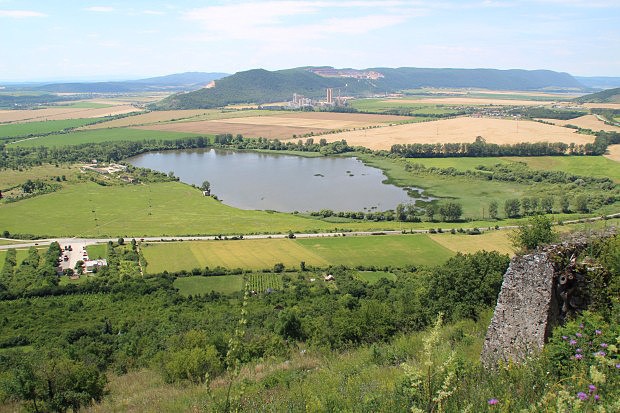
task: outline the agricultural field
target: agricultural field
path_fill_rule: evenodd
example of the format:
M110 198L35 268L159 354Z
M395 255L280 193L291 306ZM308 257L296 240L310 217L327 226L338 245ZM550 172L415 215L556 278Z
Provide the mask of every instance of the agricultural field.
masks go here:
M28 254L28 249L21 248L16 250L16 261L18 267L27 256ZM0 250L0 270L1 272L5 264L6 254L6 250ZM40 254L46 250L46 247L45 249L41 248L39 248L39 252Z
M269 273L252 273L247 275L247 290L259 293L263 293L269 289L276 290L283 290L283 282L281 274Z
M513 144L523 142L560 142L582 144L593 142L594 137L586 135L577 134L575 130L553 125L549 125L533 121L513 120L490 118L460 117L449 119L392 126L366 130L349 131L327 135L326 139L331 142L345 139L350 146L362 146L377 150L388 150L396 144L431 143L444 143L473 142L477 136L482 136L488 143L505 144Z
M436 234L429 234L429 238L448 249L454 252L467 253L474 253L481 250L490 251L496 251L505 254L513 255L515 252L509 237L511 231L498 231L490 230L479 235L455 234L448 233Z
M142 111L132 105L124 104L100 108L82 107L64 107L60 106L41 109L15 110L0 110L0 123L19 122L45 121L50 120L61 120L91 118L99 118L109 116L121 115L136 112Z
M276 114L272 112L263 117L259 110L258 116L221 118L217 120L193 120L189 122L180 122L154 125L141 127L146 129L184 132L218 134L223 133L241 134L246 137L257 137L286 139L294 136L299 137L309 133L320 134L335 130L369 128L383 125L415 120L411 118L402 116L354 114L349 114L326 112L297 112Z
M540 101L530 99L523 96L523 99L511 99L510 96L495 97L483 96L478 97L472 96L429 97L425 96L418 96L420 97L406 98L400 98L395 100L403 104L450 105L473 106L488 106L492 105L497 106L537 106L542 105Z
M271 270L276 263L282 263L287 268L299 268L301 260L308 266L324 267L328 265L369 266L382 266L428 265L446 260L454 254L448 249L433 241L427 235L419 234L407 236L324 237L292 240L286 239L274 239L227 241L203 241L164 243L148 243L141 248L148 264L146 273L174 272L209 267L239 268L257 270Z
M560 126L573 125L585 129L590 129L593 131L597 132L601 130L607 131L620 132L620 127L606 124L605 122L601 120L595 115L589 114L591 115L586 115L576 118L568 120L546 119L541 119L547 122Z
M76 145L88 143L95 143L115 141L141 141L147 139L175 139L198 136L195 134L180 132L170 132L146 130L126 128L115 128L113 129L100 129L80 131L74 131L64 134L52 135L39 137L20 141L9 144L9 146L30 147L47 146L47 147L71 145Z
M396 280L396 275L390 272L380 271L359 271L356 276L361 280L368 283L368 284L373 285L380 281L382 279L386 279L392 281Z
M360 111L375 112L383 112L391 110L406 110L415 115L447 115L455 113L459 110L450 105L443 105L425 104L404 102L402 99L356 99L349 102L352 107Z
M21 123L0 124L0 140L12 137L21 137L31 135L38 135L55 132L59 132L69 128L77 128L98 121L96 118L90 118L86 119L78 119L41 121Z
M221 276L212 276L208 277L198 276L179 277L174 282L174 287L178 289L180 294L184 296L195 295L204 295L214 291L223 294L231 294L243 290L243 277L240 275L223 275Z
M616 162L620 162L620 144L615 144L617 145L612 145L608 147L608 154L605 155L606 158Z
M101 258L106 259L107 255L107 244L97 244L95 245L90 245L86 247L86 250L88 254L89 259L97 259Z

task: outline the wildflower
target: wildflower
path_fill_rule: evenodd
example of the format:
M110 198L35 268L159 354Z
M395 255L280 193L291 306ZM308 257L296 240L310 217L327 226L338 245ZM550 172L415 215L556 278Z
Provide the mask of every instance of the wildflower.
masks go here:
M600 330L595 330L595 334L597 335L601 335L602 333L602 331Z
M578 337L582 337L582 335L583 334L579 333L574 334Z
M579 328L582 329L584 328L584 324L583 323L579 325Z
M494 398L488 400L488 405L495 405L499 403L499 400Z
M619 363L614 366L618 369L620 369L620 363Z
M599 401L600 400L600 396L597 394L596 393L593 397L595 401Z
M606 355L606 353L604 351L600 351L594 354L598 356L605 357Z
M602 343L599 345L603 348L607 348L608 346L608 344L606 343Z
M583 392L579 392L578 394L577 392L577 396L580 400L584 401L582 400L586 400L588 399L588 395L587 394Z
M596 386L594 384L590 384L588 387L590 392L591 393L595 391L596 391Z
M568 336L562 336L563 341L564 340L567 340L568 338Z
M569 343L572 347L573 346L577 344L576 340L572 339L569 341Z
M578 348L574 351L577 353L582 353L582 349L580 348Z
M577 360L581 360L583 357L583 355L581 354L577 354L573 357Z

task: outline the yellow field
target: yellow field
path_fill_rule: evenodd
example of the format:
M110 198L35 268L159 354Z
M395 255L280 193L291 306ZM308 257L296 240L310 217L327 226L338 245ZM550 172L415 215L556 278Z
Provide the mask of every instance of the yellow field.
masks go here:
M349 145L358 145L377 150L388 150L395 144L432 143L446 143L473 142L477 136L482 136L488 143L505 144L512 144L522 142L560 142L582 144L593 142L594 137L578 134L572 129L530 121L523 121L489 118L460 117L443 120L408 124L365 130L350 131L334 134L324 135L328 141L346 140Z
M90 129L95 129L119 127L124 127L140 125L144 125L183 119L192 118L208 114L208 110L201 109L199 110L182 110L160 111L156 111L109 121L107 122L91 125L80 128L81 130Z
M594 108L613 109L620 110L620 103L586 103L582 105L587 108Z
M568 120L542 119L547 122L552 123L559 126L564 126L569 124L577 126L581 128L588 129L595 131L605 130L606 131L613 131L620 132L620 127L616 126L609 125L602 121L595 115L585 115L580 117Z
M411 118L400 116L337 113L321 112L299 112L280 114L274 114L274 112L266 112L264 116L256 116L234 117L227 118L221 117L217 120L192 121L142 126L141 129L199 133L208 134L226 133L241 134L247 137L257 137L286 139L310 133L322 133L332 130L370 127L411 120Z
M620 162L620 144L615 144L617 145L612 145L608 147L608 153L604 156L608 158L615 161Z
M531 100L502 99L494 98L487 98L465 97L457 96L459 97L436 97L412 99L398 99L397 102L405 104L431 104L454 105L493 105L516 106L539 106L542 104L551 104L551 102L543 102ZM394 102L394 100L389 99L385 102Z
M488 231L480 235L452 234L448 233L438 234L428 234L431 239L441 245L455 252L468 253L474 253L482 250L491 251L496 251L505 254L514 255L514 250L508 237L510 231Z
M85 118L94 118L117 115L140 111L141 110L131 105L119 105L117 106L102 108L82 108L58 107L42 109L20 110L0 110L0 122L28 122L35 121L58 120Z

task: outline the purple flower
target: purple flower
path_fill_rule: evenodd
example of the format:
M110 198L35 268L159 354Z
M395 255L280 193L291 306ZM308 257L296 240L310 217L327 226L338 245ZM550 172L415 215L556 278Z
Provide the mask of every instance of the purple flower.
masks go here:
M584 324L583 323L579 325L579 328L582 329L584 328Z
M578 348L574 351L577 353L582 353L582 349L580 348Z
M573 339L572 338L569 342L569 344L573 346L577 344L577 341Z
M601 335L602 333L602 331L600 330L595 330L595 334L597 335Z
M620 363L619 363L614 366L618 369L620 369Z
M608 344L606 343L602 343L599 345L603 348L607 348L608 346Z
M596 386L592 384L591 383L588 387L590 392L591 393L595 391L596 391Z
M607 354L603 351L598 351L600 352L598 352L594 354L602 357L605 357L606 355Z
M577 392L577 396L580 400L584 401L582 400L586 400L588 399L588 395L587 394L583 392L579 392L578 394Z
M582 337L582 335L583 334L579 333L574 334L578 337Z
M583 355L581 354L577 354L573 357L577 360L581 360L583 357Z
M494 398L488 400L488 405L495 405L499 403L499 400Z
M597 394L596 394L593 396L595 401L599 401L600 400L600 396Z

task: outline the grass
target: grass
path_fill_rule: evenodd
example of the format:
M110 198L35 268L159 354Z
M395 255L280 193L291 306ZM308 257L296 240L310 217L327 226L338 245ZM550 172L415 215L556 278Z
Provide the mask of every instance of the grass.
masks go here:
M0 125L0 139L12 137L19 137L31 135L40 135L55 132L59 132L69 128L75 128L94 123L101 119L96 118L88 118L84 119L51 120L45 121L30 122L6 124Z
M607 177L613 180L617 183L620 183L620 164L602 156L569 156L565 157L533 157L503 158L510 161L517 161L524 162L532 169L563 171L571 174L598 177Z
M91 245L86 247L86 250L88 254L89 259L96 259L101 258L106 259L107 255L107 244L97 244L95 245Z
M203 241L148 244L141 249L148 263L147 272L151 273L187 271L196 268L213 267L238 268L257 270L271 270L276 263L283 263L286 268L299 268L300 262L304 261L306 265L324 267L328 265L369 266L381 266L430 265L446 260L454 254L448 249L435 242L425 235L404 236L328 237L295 240L281 239L273 239L230 241Z
M513 255L514 251L512 244L509 238L510 231L492 231L483 232L479 235L453 234L444 232L443 234L430 234L429 236L432 240L454 252L469 253L474 253L481 250L492 251L496 251L505 254Z
M110 129L101 129L77 131L64 134L53 135L26 140L10 144L9 147L17 146L22 147L33 147L44 146L48 147L59 146L76 145L88 143L95 143L115 141L140 141L148 139L174 139L201 136L197 134L180 132L154 131L140 129L122 128L112 128Z
M458 111L448 106L430 104L410 103L401 101L397 99L392 99L388 100L382 99L358 99L350 101L351 106L359 111L380 113L390 110L399 110L408 111L413 114L420 115L425 115L452 114Z
M222 276L213 276L209 277L197 276L192 276L177 278L174 282L174 287L178 289L180 294L185 296L194 295L202 295L207 294L213 291L225 294L231 294L242 290L243 286L243 277L240 275L224 275Z
M274 290L283 290L283 282L281 274L269 273L257 273L247 275L247 288L251 291L259 293L263 293L270 288Z
M18 267L27 256L28 254L28 249L17 249L16 253L16 261ZM1 272L5 264L6 254L6 250L0 250L0 270ZM39 254L43 253L46 249L39 249Z
M359 279L366 282L371 285L374 285L382 279L387 279L392 281L396 280L396 275L390 272L380 271L361 271L356 275Z
M71 108L90 108L94 109L103 108L113 107L115 105L109 104L99 103L87 101L79 101L81 102L76 102L68 104L61 104L56 106Z
M46 164L25 169L3 169L0 173L0 190L5 190L7 189L23 183L28 179L35 180L48 180L53 179L53 183L57 183L54 178L64 175L67 180L73 180L79 172L79 168L75 165L57 165Z

